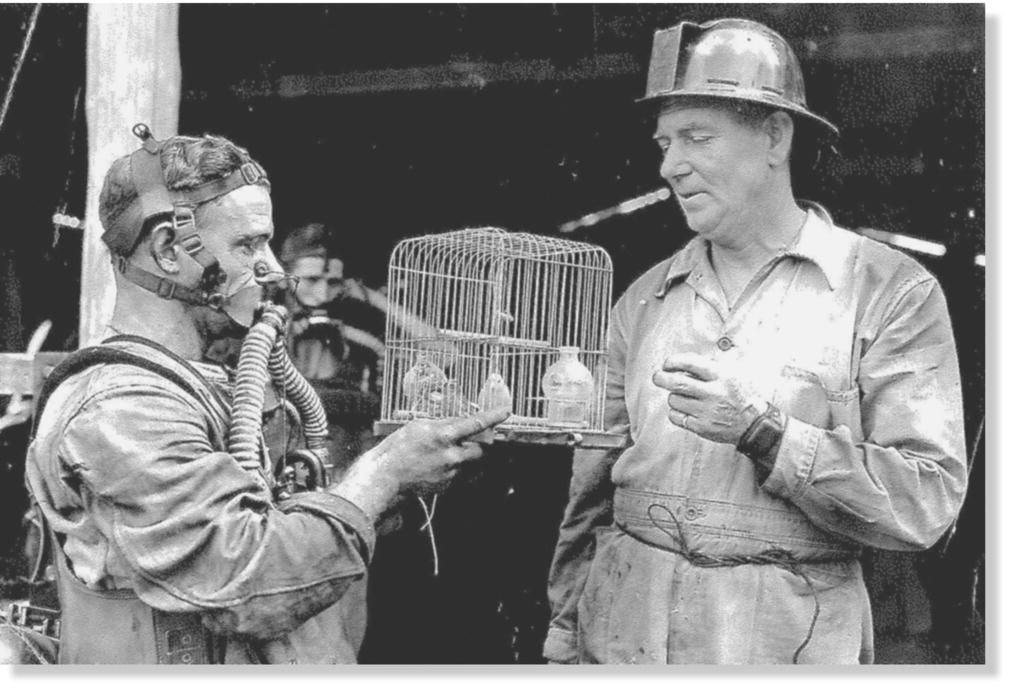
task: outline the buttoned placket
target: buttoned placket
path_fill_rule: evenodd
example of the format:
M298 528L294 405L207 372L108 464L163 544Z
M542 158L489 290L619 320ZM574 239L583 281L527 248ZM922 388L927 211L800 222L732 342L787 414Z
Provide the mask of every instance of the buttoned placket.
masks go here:
M784 257L784 253L780 252L759 270L751 279L732 307L729 306L726 296L714 269L706 259L701 260L701 264L697 265L687 277L687 285L693 290L695 297L709 306L717 320L718 325L716 334L709 328L700 327L702 323L697 318L697 303L693 304L694 326L702 333L707 332L717 356L731 352L737 345L735 334L740 330L744 319L748 316L755 301L759 286L770 276L779 261Z

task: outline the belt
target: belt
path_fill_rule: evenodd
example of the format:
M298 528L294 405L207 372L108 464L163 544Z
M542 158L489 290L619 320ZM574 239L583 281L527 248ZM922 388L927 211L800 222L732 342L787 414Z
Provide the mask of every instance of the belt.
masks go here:
M765 556L773 552L789 555L796 561L839 561L856 559L861 552L858 546L817 529L800 511L781 508L750 506L626 488L616 488L612 509L616 526L635 539L648 545L678 553L720 558Z

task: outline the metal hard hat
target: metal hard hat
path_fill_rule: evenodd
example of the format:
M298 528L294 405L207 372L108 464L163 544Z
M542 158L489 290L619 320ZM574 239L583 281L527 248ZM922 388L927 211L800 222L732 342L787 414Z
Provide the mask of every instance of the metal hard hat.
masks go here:
M801 67L792 49L782 36L760 23L743 19L718 19L701 24L684 21L673 27L657 31L654 36L645 96L637 102L652 101L676 97L699 96L734 99L758 103L799 115L822 126L835 136L839 133L836 125L808 110Z

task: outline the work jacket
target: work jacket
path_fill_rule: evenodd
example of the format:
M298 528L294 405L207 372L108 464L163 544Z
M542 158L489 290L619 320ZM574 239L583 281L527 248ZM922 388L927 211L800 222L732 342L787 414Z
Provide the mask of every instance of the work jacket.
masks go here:
M122 342L113 345L156 361L187 380L199 399L157 373L129 364L99 364L69 378L55 390L45 407L27 458L26 480L55 537L62 609L60 663L252 662L287 663L354 663L364 624L363 582L375 542L372 522L355 504L327 492L304 493L275 505L270 492L226 452L230 383L220 368L183 363L170 355L136 343Z

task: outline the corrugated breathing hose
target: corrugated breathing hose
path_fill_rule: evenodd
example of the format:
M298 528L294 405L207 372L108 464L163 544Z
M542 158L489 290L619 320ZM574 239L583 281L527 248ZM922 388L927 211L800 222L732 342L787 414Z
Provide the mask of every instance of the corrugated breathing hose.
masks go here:
M291 362L284 345L287 313L284 307L265 303L261 315L244 339L240 353L233 396L232 413L229 431L228 450L242 467L265 484L270 467L265 464L266 457L261 453L262 417L266 386L269 376L283 388L300 415L309 452L299 452L300 459L312 463L311 470L316 473L315 485L322 488L327 482L327 441L328 431L325 411L317 394Z
M308 448L314 451L327 450L328 429L326 413L321 401L316 392L304 377L295 367L288 356L284 336L278 336L275 342L268 363L268 368L272 379L284 389L286 395L299 411Z

